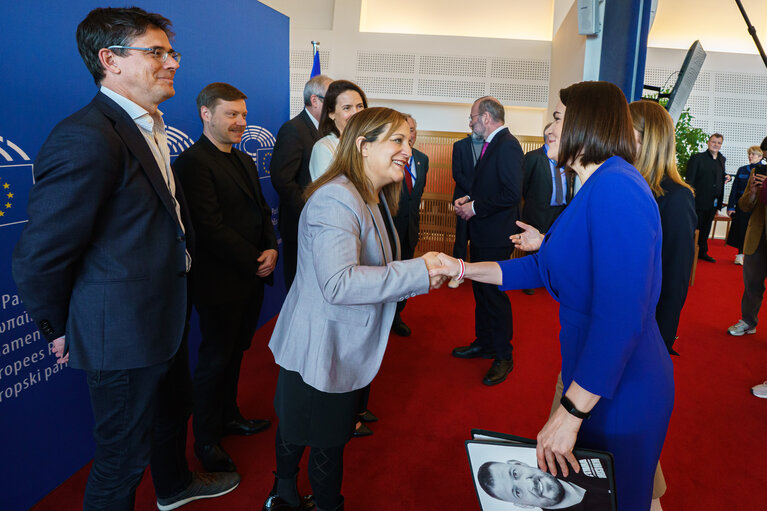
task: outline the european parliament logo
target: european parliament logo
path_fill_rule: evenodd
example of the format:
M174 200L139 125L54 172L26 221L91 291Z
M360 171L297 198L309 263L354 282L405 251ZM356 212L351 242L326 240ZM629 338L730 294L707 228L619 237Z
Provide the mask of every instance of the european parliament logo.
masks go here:
M270 174L269 170L274 146L276 139L273 134L266 129L262 127L254 125L248 125L244 131L241 143L235 145L236 148L251 156L256 164L260 178L267 178Z
M195 143L190 137L180 130L169 125L165 126L167 140L171 159L173 160L185 150Z
M27 222L26 207L30 190L34 182L33 165L29 157L18 145L4 137L0 136L0 227Z

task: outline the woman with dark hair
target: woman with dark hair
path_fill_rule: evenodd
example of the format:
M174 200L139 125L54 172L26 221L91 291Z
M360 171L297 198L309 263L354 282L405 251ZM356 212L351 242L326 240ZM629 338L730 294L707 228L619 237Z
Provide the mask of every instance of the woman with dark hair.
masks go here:
M579 446L611 451L615 460L618 509L625 511L646 511L650 508L654 476L673 406L673 378L671 361L655 320L655 309L661 289L661 225L657 205L646 181L632 165L636 149L629 107L620 89L607 82L580 82L560 91L560 101L555 109L553 127L558 142L549 147L549 156L579 176L583 186L549 230L537 254L500 262L465 263L440 253L443 267L431 270L431 275L462 277L500 285L503 290L545 287L560 304L562 375L565 391L560 405L538 434L537 456L539 467L556 475L559 466L564 475L580 468L572 453L577 438Z
M336 511L344 509L341 493L343 449L352 436L357 415L362 408L372 380L378 371L386 348L397 301L427 292L442 283L437 276L431 282L427 271L438 264L436 252L406 261L399 261L399 245L392 218L397 209L404 166L410 158L409 126L403 114L387 108L371 108L352 117L340 139L337 156L326 173L308 187L306 204L300 218L297 274L284 303L269 345L280 368L274 404L279 421L276 437L276 478L273 490L263 507L264 511L309 510L313 503L299 497L296 482L299 463L306 446L311 446L308 473L318 511Z
M315 144L312 150L309 166L312 181L314 181L327 171L336 152L340 137L349 119L355 114L368 106L366 96L359 86L350 81L344 80L336 80L329 85L323 101L323 106L319 123L319 133L321 137Z

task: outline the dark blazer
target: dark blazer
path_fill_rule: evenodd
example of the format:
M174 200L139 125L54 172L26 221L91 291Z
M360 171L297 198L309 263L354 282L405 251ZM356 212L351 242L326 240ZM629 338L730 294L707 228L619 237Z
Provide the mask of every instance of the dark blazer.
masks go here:
M178 221L172 197L150 149L135 123L123 109L102 93L98 93L91 103L56 126L42 147L35 163L36 182L30 193L28 207L29 220L14 251L13 275L30 316L35 320L46 339L51 340L66 334L71 366L88 370L116 370L151 366L169 360L179 348L185 327L187 310L186 247L193 248L193 227L187 211L180 183L176 179L176 199L180 203L185 235Z
M718 158L714 161L708 149L691 156L687 164L685 180L689 184L694 188L696 209L702 211L714 209L714 201L717 201L717 208L721 208L723 204L725 169L725 165L726 159L722 153L718 153ZM717 173L720 173L722 185L720 189L713 191Z
M544 146L526 153L523 160L523 177L522 194L524 198L524 203L521 217L522 221L535 227L541 232L546 232L556 217L556 212L562 210L551 209L551 198L554 184L552 179L550 163ZM567 195L567 189L562 191Z
M472 139L470 135L453 143L452 162L452 175L455 182L455 187L453 196L453 200L467 195L471 195L471 188L474 175L475 159L473 154Z
M511 246L510 236L519 230L515 223L519 216L518 210L522 187L522 169L523 151L517 139L504 126L493 138L487 147L484 156L478 160L471 188L471 198L474 202L475 215L469 221L469 238L472 244L482 247L502 247Z
M656 318L661 335L670 353L675 340L681 312L686 299L693 262L695 245L694 240L694 231L698 227L693 194L689 189L665 177L661 184L665 194L656 198L659 210L663 234L662 251L662 279L661 292L656 308Z
M304 190L311 182L309 170L309 163L313 146L320 137L305 108L300 114L282 125L277 135L270 166L271 181L280 198L279 213L279 227L281 238L296 242L299 218L305 202L303 196Z
M232 168L227 154L221 151L202 134L198 141L178 156L173 166L184 188L197 237L196 256L191 277L194 304L214 305L244 300L251 296L254 286L273 283L273 274L263 280L255 275L260 264L257 260L265 249L277 249L277 242L271 220L271 210L262 194L257 169L251 157L235 148L231 149L247 171L247 180Z
M411 193L409 192L406 183L402 183L399 206L394 222L395 227L398 232L403 258L411 258L419 239L420 223L420 208L421 198L424 191L429 165L428 156L414 148L412 151L415 168L416 180Z

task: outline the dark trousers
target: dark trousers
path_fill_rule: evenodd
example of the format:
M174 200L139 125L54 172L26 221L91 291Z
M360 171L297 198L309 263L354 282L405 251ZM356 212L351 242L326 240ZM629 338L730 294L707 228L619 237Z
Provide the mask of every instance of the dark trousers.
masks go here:
M741 304L742 319L751 327L755 327L758 322L758 315L762 302L765 289L765 279L767 279L767 242L763 233L756 251L752 254L748 254L744 255L743 264L743 269L744 291Z
M511 343L513 332L512 310L509 298L506 293L499 290L497 285L479 283L472 280L472 285L475 301L475 332L476 338L473 344L479 345L494 352L496 358L507 359L511 357L513 347ZM489 261L499 261L508 259L511 254L511 247L478 247L472 244L470 250L472 262Z
M456 215L455 240L453 250L453 257L467 260L468 229L468 225L467 221L461 218Z
M698 237L699 251L699 255L707 255L708 245L708 240L716 210L713 208L706 210L696 210L698 221L699 239Z
M199 316L202 338L199 350L198 364L194 373L194 403L193 426L196 444L200 445L217 443L223 434L224 424L241 415L237 403L237 397L240 369L244 351L249 348L256 328L264 294L263 284L259 282L255 287L253 294L249 299L221 305L209 306L196 305Z
M297 255L298 245L297 241L285 240L283 237L282 241L283 251L282 257L283 261L283 270L286 292L289 291L296 274L297 268Z
M191 482L192 475L188 468L185 454L188 416L191 410L191 398L186 336L180 348L171 360L148 367L108 371L86 371L95 421L94 432L96 451L86 487L83 510L133 510L136 489L142 478L145 468L149 463L157 497L163 498L173 497Z

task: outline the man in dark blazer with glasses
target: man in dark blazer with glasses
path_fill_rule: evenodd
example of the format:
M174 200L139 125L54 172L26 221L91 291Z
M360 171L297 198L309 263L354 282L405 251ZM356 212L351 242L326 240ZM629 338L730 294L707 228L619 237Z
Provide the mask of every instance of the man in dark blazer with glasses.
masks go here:
M186 332L188 315L187 274L194 259L193 231L181 188L172 171L163 120L157 105L174 95L173 81L181 56L170 47L170 21L160 15L133 8L94 8L77 28L78 50L100 90L90 104L55 126L35 160L35 182L28 201L29 220L14 251L13 274L28 311L49 343L57 361L85 371L95 420L94 431L96 450L85 491L84 510L133 510L136 489L149 463L159 510L172 509L196 499L219 496L234 489L240 481L238 474L192 474L185 459L187 422L190 410L189 374Z

